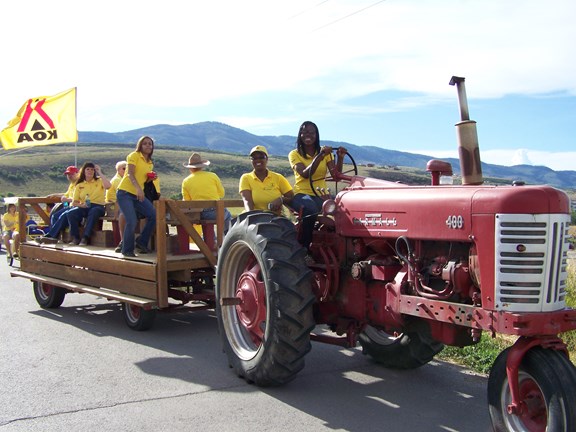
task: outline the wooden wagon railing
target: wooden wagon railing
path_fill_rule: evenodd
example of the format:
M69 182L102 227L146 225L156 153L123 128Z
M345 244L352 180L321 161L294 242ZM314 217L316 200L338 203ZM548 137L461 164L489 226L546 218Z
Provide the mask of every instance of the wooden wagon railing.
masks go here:
M154 203L156 210L156 229L153 242L153 253L132 258L125 258L111 248L92 246L83 247L60 244L39 244L27 240L23 229L20 259L21 269L12 271L12 276L19 276L65 288L72 291L89 293L146 307L162 308L169 307L170 281L188 281L192 272L211 270L216 266L218 251L224 239L224 208L243 208L242 200L180 201L162 198ZM20 224L24 226L25 214L22 209L27 206L32 207L43 221L49 223L47 204L59 202L59 198L19 198L18 205L21 217ZM216 220L202 221L199 216L205 208L216 208ZM209 234L212 229L212 240L206 242L193 226L203 225L205 237L210 238ZM172 226L179 231L179 242L175 237ZM190 238L195 244L189 249Z

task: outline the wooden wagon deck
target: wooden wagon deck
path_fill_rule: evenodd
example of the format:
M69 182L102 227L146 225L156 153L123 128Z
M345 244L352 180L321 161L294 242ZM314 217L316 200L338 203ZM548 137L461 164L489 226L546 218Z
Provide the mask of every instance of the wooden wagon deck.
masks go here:
M94 246L80 246L64 244L40 244L28 239L22 243L20 250L20 269L10 272L13 277L24 277L36 282L61 287L71 291L89 293L147 308L164 308L169 306L171 298L183 303L196 300L209 302L213 301L213 287L201 281L207 277L212 277L217 258L217 252L223 240L224 208L241 206L241 200L213 201L176 201L163 199L155 202L157 217L153 251L149 254L139 254L135 257L125 257L120 253L114 252L114 248ZM207 244L194 228L194 224L207 223L199 218L201 210L208 207L216 207L217 219L208 223L208 229L215 230L215 243ZM39 198L21 198L18 205L34 204L35 209L42 211ZM172 234L171 226L178 226L179 238ZM192 247L187 247L190 239L194 241Z

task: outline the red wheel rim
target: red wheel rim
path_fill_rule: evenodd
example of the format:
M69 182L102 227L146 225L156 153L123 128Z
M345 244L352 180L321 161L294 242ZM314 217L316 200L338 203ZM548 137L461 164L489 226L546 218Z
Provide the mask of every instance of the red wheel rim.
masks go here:
M130 304L128 306L130 317L135 321L139 319L141 312L141 308L138 306L137 306Z
M522 403L522 407L521 412L518 417L529 432L545 432L547 425L547 413L546 402L542 393L538 385L533 379L528 378L521 381L519 384L520 399Z
M46 298L50 296L53 290L53 286L48 284L41 284L41 290L44 295Z
M265 285L261 278L261 272L260 267L255 260L249 264L244 272L240 277L237 284L235 293L237 298L241 300L240 304L236 308L236 312L240 322L248 333L251 340L256 346L260 346L264 337L267 310L266 303L266 294Z

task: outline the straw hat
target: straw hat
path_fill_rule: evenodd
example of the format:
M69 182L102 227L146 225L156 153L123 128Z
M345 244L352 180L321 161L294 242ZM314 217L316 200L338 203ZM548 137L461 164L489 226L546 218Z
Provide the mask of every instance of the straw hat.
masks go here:
M210 165L210 161L206 160L202 160L201 154L197 153L193 153L190 157L188 163L189 164L184 164L185 169L186 168L202 168L206 166Z

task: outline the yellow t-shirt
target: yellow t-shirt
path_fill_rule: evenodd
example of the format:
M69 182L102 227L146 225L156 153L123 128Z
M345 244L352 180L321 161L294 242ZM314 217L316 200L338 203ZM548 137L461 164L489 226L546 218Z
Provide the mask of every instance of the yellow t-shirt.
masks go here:
M119 175L116 173L110 181L111 185L111 187L110 188L106 190L105 199L106 203L115 203L117 199L116 196L117 188L121 181L123 177Z
M101 178L96 179L92 179L91 181L84 181L77 184L74 190L74 195L73 200L81 203L85 203L86 196L89 195L92 204L96 204L105 205L105 189Z
M239 192L246 190L251 190L255 210L268 210L268 204L293 189L287 179L282 175L268 170L267 177L262 181L257 177L254 171L242 175L239 184Z
M18 231L19 233L19 212L15 212L14 216L11 213L7 212L2 216L3 230L4 231Z
M66 192L64 195L64 197L72 199L74 195L75 182L71 182L73 183L70 183Z
M144 188L144 184L147 179L147 173L153 171L153 161L146 161L141 152L134 151L127 156L127 165L133 165L135 168L134 175L137 182L142 189ZM135 187L131 182L127 172L126 173L118 186L117 190L123 190L136 196L137 192Z
M220 179L214 172L198 171L191 174L182 181L182 192L183 200L218 200L224 197L225 191Z
M295 177L294 192L296 194L300 193L314 196L315 195L310 186L310 178L305 178L298 173L295 168L296 164L301 163L307 168L313 161L314 157L309 157L309 158L301 156L296 149L295 149L290 152L288 156L290 164L294 172ZM314 186L326 189L327 187L325 180L326 174L328 170L327 167L327 163L333 159L331 154L324 157L319 163L313 175Z

